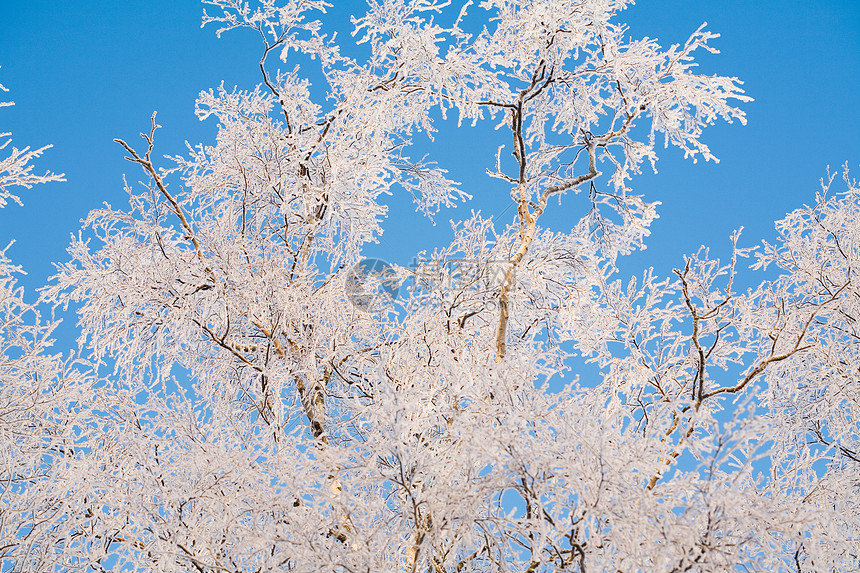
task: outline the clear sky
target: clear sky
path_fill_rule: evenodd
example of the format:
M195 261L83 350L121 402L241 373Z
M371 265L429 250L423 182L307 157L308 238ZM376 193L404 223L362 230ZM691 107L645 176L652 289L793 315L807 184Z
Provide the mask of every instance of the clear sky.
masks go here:
M156 109L161 129L157 152L181 155L185 141L211 143L216 124L199 122L192 112L197 92L220 84L249 89L259 82L257 38L241 29L215 39L214 28L199 28L203 6L193 0L0 0L0 82L8 88L16 106L0 110L0 131L11 131L17 146L54 144L36 167L65 173L69 182L44 185L24 193L25 207L10 206L0 211L0 245L17 240L9 255L31 273L25 282L29 289L45 283L53 261L64 260L69 234L77 231L85 214L105 202L124 207L121 174L128 173L132 182L139 176L112 138L135 139ZM845 161L860 175L860 0L644 0L621 15L634 37L655 37L664 45L682 42L703 22L723 36L713 43L723 53L703 58L702 71L740 77L755 102L745 105L750 124L718 125L707 130L703 139L722 161L718 164L686 161L677 149L661 150L658 175L646 174L633 180L633 191L663 203L646 252L630 258L625 270L653 264L664 275L702 243L726 248L730 231L744 225L746 245L772 235L774 219L812 199L827 166L838 170ZM443 127L437 148L421 146L481 201L438 215L436 228L413 213L408 200L395 196L383 241L367 251L405 265L416 252L442 244L449 237L447 219L466 217L473 206L496 214L504 209L506 200L482 195L490 183L483 174L500 142L486 137L500 134L480 129L453 134ZM362 9L364 2L336 0L330 19L341 29L340 40L350 42L348 14ZM580 214L562 207L545 219L557 230L567 229Z

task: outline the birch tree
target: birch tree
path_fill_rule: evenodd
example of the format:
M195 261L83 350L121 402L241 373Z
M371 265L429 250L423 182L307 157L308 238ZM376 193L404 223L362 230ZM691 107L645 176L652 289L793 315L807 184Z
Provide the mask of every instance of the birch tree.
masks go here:
M663 48L653 39L630 39L619 19L628 3L621 0L370 1L366 13L354 19L354 37L368 57L359 61L325 29L323 0L207 0L203 21L221 33L242 33L259 40L261 84L249 90L218 88L200 93L196 114L219 124L216 140L169 158L158 152L156 114L139 139L117 139L132 168L126 185L129 207L93 209L44 295L49 302L77 307L81 349L98 368L91 398L71 412L38 415L57 427L71 422L80 447L64 452L64 465L48 470L43 489L7 487L3 511L27 494L53 509L49 515L22 514L6 560L12 570L373 571L848 571L858 565L857 327L858 187L845 173L845 192L833 194L829 176L813 204L777 223L778 240L751 249L733 234L729 262L718 262L705 248L683 260L673 276L620 278L616 259L643 246L658 206L633 193L634 175L655 162L659 148L677 148L691 159L716 160L701 137L715 121L745 121L739 105L748 100L736 78L698 74L695 57L718 37L702 26L683 44ZM392 265L371 274L362 265L362 248L383 234L387 193L409 193L425 216L470 198L438 165L409 156L410 145L448 117L497 127L498 153L487 161L487 176L505 187L516 210L506 223L474 214L453 224L451 241L414 270ZM545 212L567 209L575 193L587 197L585 211L570 212L571 229L548 229ZM370 295L400 283L402 296L375 305L355 304L355 281ZM582 357L599 365L598 379L562 378ZM766 271L757 288L738 293L737 274ZM324 86L310 86L307 59L319 66Z

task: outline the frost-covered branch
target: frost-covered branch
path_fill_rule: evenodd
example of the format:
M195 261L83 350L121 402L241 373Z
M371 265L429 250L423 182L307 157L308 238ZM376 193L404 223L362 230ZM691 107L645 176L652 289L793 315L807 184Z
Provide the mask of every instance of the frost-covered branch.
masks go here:
M4 207L10 200L21 205L20 197L11 190L16 187L21 187L29 189L34 185L54 181L64 181L64 174L55 174L48 171L41 175L34 174L32 161L42 155L52 145L47 145L34 150L29 147L21 149L14 147L8 148L11 142L10 133L0 132L0 208ZM13 102L0 102L0 107L13 106ZM0 84L0 91L7 92L7 88Z

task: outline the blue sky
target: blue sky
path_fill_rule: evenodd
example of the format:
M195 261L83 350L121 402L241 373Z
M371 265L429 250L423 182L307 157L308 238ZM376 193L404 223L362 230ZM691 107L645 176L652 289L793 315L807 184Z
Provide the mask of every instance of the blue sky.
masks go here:
M23 194L24 207L10 206L0 212L0 245L17 240L9 255L30 273L24 283L30 288L41 286L52 271L51 262L65 260L69 234L76 232L85 213L105 202L123 207L122 174L139 177L112 138L135 139L156 109L161 126L157 151L170 155L184 152L184 141L211 143L216 124L198 121L192 112L197 92L221 84L249 89L260 81L256 63L261 52L253 35L239 29L216 40L213 27L199 28L203 6L192 0L88 0L75 2L54 0L0 1L0 80L17 106L0 110L0 131L12 131L16 146L54 144L36 168L65 172L68 182L43 185ZM723 36L714 43L723 53L701 59L703 72L738 76L755 102L744 105L750 124L716 125L703 136L722 163L691 163L676 149L661 150L658 175L645 174L633 180L633 191L663 203L646 252L629 258L623 267L631 272L652 264L664 275L681 264L681 256L706 243L725 253L731 230L744 225L746 245L772 235L774 219L812 199L827 166L838 170L846 160L860 177L860 113L857 102L860 85L860 2L853 0L804 1L800 0L655 0L638 3L619 18L630 23L630 35L655 37L664 45L682 42L703 22ZM447 219L467 217L473 207L500 213L506 202L481 195L489 184L483 173L500 141L487 139L488 130L453 131L442 125L434 157L481 200L438 215L436 227L416 215L405 197L393 197L384 239L366 252L405 264L416 252L442 244L449 236ZM330 19L341 29L340 40L350 42L348 14L362 9L364 2L336 0ZM556 230L566 229L579 214L563 207L545 218ZM464 147L451 146L467 137L471 141Z

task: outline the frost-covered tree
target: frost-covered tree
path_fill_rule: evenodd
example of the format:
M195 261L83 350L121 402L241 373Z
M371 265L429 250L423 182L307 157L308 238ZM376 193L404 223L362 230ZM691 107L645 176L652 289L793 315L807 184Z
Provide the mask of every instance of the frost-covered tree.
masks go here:
M55 486L64 466L74 458L76 439L75 430L80 403L87 400L87 379L83 364L73 358L51 353L51 336L58 323L53 316L43 318L37 305L26 301L23 290L15 276L24 271L7 257L8 245L0 251L0 559L4 571L11 570L5 565L19 563L17 571L48 570L55 559L42 553L54 551L52 545L63 537L58 500L62 497ZM21 204L17 188L30 188L36 184L63 180L63 176L49 172L39 175L33 173L32 160L40 156L49 145L36 150L8 148L11 142L10 133L1 133L0 149L7 155L0 157L0 208L10 201ZM51 537L51 544L40 541L46 533ZM12 102L0 102L0 107L10 106ZM1 84L0 91L8 91Z
M829 178L815 202L778 222L779 240L756 249L742 247L733 235L731 262L720 263L703 250L687 258L673 276L619 280L616 258L642 246L657 207L630 192L632 176L656 158L659 140L694 158L715 159L700 138L708 123L745 119L735 104L748 100L734 78L697 74L693 57L716 36L700 27L685 44L662 48L652 39L630 40L618 19L624 0L486 0L482 1L374 0L353 26L366 60L345 55L317 19L327 6L322 0L208 0L204 24L253 32L262 43L262 84L250 91L215 89L199 95L197 114L218 121L217 141L166 159L156 154L156 115L139 143L117 140L144 180L126 186L131 206L93 210L44 296L78 309L82 349L100 369L90 400L71 408L32 410L45 427L67 427L76 444L29 487L5 486L2 511L27 501L50 512L17 513L18 528L6 534L8 570L369 571L846 571L858 568L858 355L860 190L846 175L847 192L833 195ZM495 124L499 150L487 173L509 189L517 210L507 226L475 214L455 224L450 245L431 254L417 272L394 266L368 273L361 248L382 234L382 194L408 192L425 215L468 198L441 168L408 155L411 141L450 113L463 122ZM271 55L289 64L294 51L319 63L325 98L315 98L301 67L274 68ZM585 212L571 211L572 229L547 229L541 218L550 209L565 209L576 192L587 196ZM736 291L734 278L748 257L770 277L746 293ZM599 378L559 381L580 356L598 364ZM402 280L407 295L384 304L367 304L369 295Z

